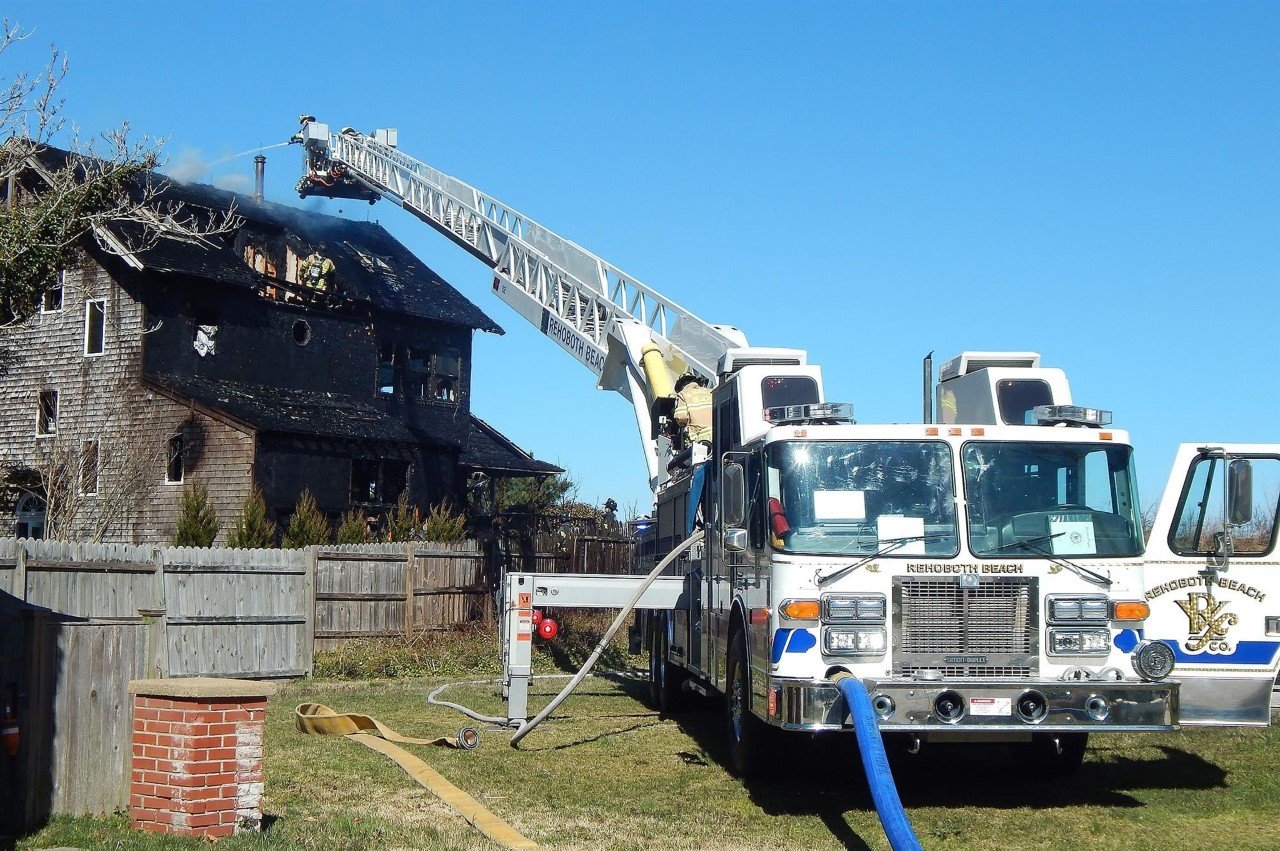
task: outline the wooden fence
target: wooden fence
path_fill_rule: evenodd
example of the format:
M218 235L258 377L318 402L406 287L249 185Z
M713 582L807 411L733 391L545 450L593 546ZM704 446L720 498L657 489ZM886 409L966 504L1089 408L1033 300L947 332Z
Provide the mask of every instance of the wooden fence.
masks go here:
M394 544L278 550L198 549L0 539L0 709L12 706L24 731L18 759L0 758L0 826L31 827L51 815L109 812L127 805L130 709L126 686L130 679L176 676L204 676L284 679L310 674L315 651L353 640L451 628L493 616L490 591L504 563L496 547L485 553L475 542ZM530 554L540 569L623 573L627 544L602 538L577 541L563 551Z
M428 543L390 544L377 549L366 546L320 550L317 556L315 591L315 648L328 649L352 639L401 636L418 631L454 628L489 616L489 597L484 580L487 557L473 540L447 544Z

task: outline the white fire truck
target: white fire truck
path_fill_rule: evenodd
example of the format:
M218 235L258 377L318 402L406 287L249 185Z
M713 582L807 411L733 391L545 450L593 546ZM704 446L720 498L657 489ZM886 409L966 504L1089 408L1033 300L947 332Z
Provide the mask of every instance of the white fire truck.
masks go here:
M869 425L856 422L851 407L825 399L821 372L801 350L751 347L738 329L705 322L617 268L478 190L398 151L395 130L336 132L306 115L296 138L307 152L299 194L393 200L494 269L493 291L596 375L599 387L620 392L634 407L655 500L654 520L638 540L643 573L701 528L704 536L641 599L633 639L649 651L652 698L667 709L686 693L723 694L734 769L752 772L765 728L817 732L849 729L849 710L831 678L850 673L865 684L882 731L914 751L928 741L1014 742L1045 771L1069 772L1078 765L1091 732L1169 730L1182 723L1268 725L1271 689L1280 665L1280 565L1275 528L1280 499L1280 445L1190 445L1183 447L1145 545L1131 445L1106 411L1074 405L1066 375L1029 352L966 352L943 365L923 424ZM505 656L511 719L526 717L529 611L536 605L621 605L635 578L534 575L508 576ZM687 445L673 422L672 379L688 373L712 385L713 432L709 446Z

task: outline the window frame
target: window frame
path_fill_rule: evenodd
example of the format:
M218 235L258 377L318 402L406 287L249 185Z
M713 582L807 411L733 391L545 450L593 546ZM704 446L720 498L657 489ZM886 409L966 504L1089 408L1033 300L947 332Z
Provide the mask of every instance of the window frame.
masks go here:
M1200 453L1193 458L1183 478L1183 485L1167 533L1166 542L1171 552L1180 557L1211 557L1217 554L1211 549L1195 549L1182 546L1177 540L1184 510L1187 505L1192 486L1195 482L1195 468L1202 463L1227 462L1220 456ZM1252 558L1264 558L1272 555L1280 541L1280 501L1276 506L1272 506L1272 523L1270 540L1264 550L1236 550L1233 555ZM1263 453L1245 455L1230 455L1231 460L1270 461L1280 461L1280 457ZM1221 488L1223 473L1215 469L1210 471L1211 483L1218 482ZM1208 508L1202 511L1202 525L1208 516ZM1224 516L1223 529L1228 525ZM1204 538L1203 529L1199 537ZM1255 514L1257 509L1255 499Z
M84 339L83 356L88 357L99 357L105 354L106 318L106 299L102 298L85 300L84 325ZM100 329L98 333L99 350L95 351L90 350L90 327L92 308L96 305L99 309L99 321Z
M165 466L165 484L183 484L185 480L185 459L186 449L184 436L180 433L175 433L169 437L166 443ZM174 479L171 475L174 470L175 460L177 463L178 477ZM174 449L175 441L177 448L176 453Z
M41 315L59 313L63 311L65 307L65 288L66 270L60 270L58 274L57 286L46 289L41 295L39 312ZM53 308L47 308L46 303L49 295L54 292L58 292L58 298L57 307Z
M60 393L55 387L38 391L37 400L37 411L36 438L56 437L58 433L58 421L60 410ZM50 426L46 427L46 419L45 415L46 407L45 401L46 397L52 398L51 414L48 418Z

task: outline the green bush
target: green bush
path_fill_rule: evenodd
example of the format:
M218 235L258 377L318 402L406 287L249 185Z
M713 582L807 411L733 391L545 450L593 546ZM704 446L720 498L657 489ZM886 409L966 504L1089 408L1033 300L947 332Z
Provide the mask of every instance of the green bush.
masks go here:
M421 538L426 541L449 543L464 540L466 533L466 519L464 515L453 511L451 503L445 500L429 510L422 527Z
M267 548L274 547L276 543L277 525L269 519L263 495L260 489L255 485L245 503L228 537L227 546L235 548Z
M332 537L332 531L327 520L319 509L314 498L309 489L304 489L300 495L286 532L282 541L282 548L300 548L308 546L329 543Z
M208 503L208 491L202 482L194 481L183 490L174 541L174 546L191 547L211 547L221 527L213 509Z
M409 497L407 487L399 496L395 505L387 519L387 541L410 541L416 538L421 519L418 509L409 505Z
M369 542L369 538L367 518L362 509L354 508L344 514L342 521L337 531L337 544L361 544Z

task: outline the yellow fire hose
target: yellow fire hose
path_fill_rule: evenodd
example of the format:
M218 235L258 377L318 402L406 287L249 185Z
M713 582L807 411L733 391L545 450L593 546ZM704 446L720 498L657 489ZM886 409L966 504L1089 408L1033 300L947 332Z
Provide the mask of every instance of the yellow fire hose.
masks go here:
M326 705L315 703L303 703L295 709L295 723L298 730L309 735L337 735L349 738L385 755L394 761L416 781L461 815L466 821L495 841L511 849L537 849L538 845L521 834L469 795L462 791L420 759L394 743L464 747L463 742L445 737L429 740L402 736L369 716L350 713L338 713Z

